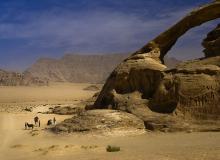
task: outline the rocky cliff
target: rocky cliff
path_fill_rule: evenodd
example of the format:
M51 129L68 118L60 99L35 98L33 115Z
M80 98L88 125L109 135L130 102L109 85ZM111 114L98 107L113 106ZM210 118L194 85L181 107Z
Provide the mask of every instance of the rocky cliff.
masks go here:
M42 79L37 77L34 77L31 73L25 72L23 73L11 72L3 70L0 69L0 86L20 86L25 85L23 86L36 85L48 85L48 81L46 79Z
M162 128L168 126L167 122L173 122L172 116L167 119L162 117L170 115L170 114L181 115L183 119L187 117L196 120L205 120L203 119L215 120L220 118L220 74L219 39L218 28L209 33L208 36L203 43L206 48L205 53L205 57L201 59L184 62L172 70L167 70L167 68L164 64L164 57L171 48L182 35L190 29L201 24L214 19L220 18L220 1L216 1L203 6L193 11L173 26L148 43L148 44L130 56L117 66L115 70L110 75L96 101L91 108L110 108L123 110L137 115L145 121L146 126L151 126L151 124L163 120ZM153 118L149 115L155 115L155 113L163 113L159 116L153 116Z

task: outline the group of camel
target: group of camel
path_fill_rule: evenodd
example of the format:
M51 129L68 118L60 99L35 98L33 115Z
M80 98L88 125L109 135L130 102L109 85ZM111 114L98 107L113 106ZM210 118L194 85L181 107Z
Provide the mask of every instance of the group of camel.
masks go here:
M41 124L39 117L37 116L35 117L34 118L34 124L33 124L26 122L25 123L25 130L28 129L32 129L32 131L34 127L37 126L37 123L39 128ZM48 120L47 124L48 126L54 124L55 126L56 122L56 118L54 116L53 120L51 119Z

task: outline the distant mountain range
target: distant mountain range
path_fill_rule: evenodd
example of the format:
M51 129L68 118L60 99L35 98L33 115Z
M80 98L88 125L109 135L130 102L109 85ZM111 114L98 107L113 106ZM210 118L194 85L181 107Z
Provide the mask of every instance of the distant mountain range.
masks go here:
M129 56L129 54L120 54L98 55L86 55L66 54L61 59L45 58L41 58L35 62L32 66L22 73L7 71L0 69L0 86L17 86L22 85L26 86L33 85L48 85L48 82L65 82L88 83L103 83L115 67L121 62ZM182 61L180 61L174 58L165 58L165 64L169 67L167 68L172 68Z
M109 75L116 66L123 60L129 56L129 54L118 54L96 55L86 55L66 54L68 55L64 55L61 59L45 58L41 58L34 63L31 67L26 70L25 73L28 73L35 77L39 77L42 79L48 79L49 81L58 82L69 82L88 83L86 82L93 83L100 83L104 82ZM182 61L180 61L174 58L165 58L165 64L169 67L167 68L172 68Z

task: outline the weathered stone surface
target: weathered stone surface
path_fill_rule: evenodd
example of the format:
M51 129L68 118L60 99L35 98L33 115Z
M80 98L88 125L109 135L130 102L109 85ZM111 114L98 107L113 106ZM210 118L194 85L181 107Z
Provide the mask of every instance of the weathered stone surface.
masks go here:
M157 112L165 112L170 113L176 110L181 111L184 115L189 116L193 118L200 119L216 119L220 118L220 60L220 56L216 57L208 58L207 59L191 61L180 64L177 68L173 70L169 70L164 73L164 77L153 97L149 103L151 109Z
M105 134L119 130L120 130L121 134L124 130L124 134L127 134L128 130L130 133L135 132L143 133L144 131L144 124L142 120L131 114L124 112L112 110L92 110L90 111L82 112L82 113L75 116L69 119L64 120L64 121L52 128L53 131L57 133L64 132L89 132L89 133L93 132L97 132Z
M175 69L167 70L165 65L163 65L163 58L169 50L185 32L194 27L206 22L220 17L220 1L216 1L199 8L189 14L172 27L151 41L141 49L123 61L111 74L107 80L94 105L93 108L108 108L117 109L129 112L138 116L145 122L145 125L152 129L156 128L160 130L166 126L170 126L167 128L179 128L181 120L177 120L171 113L181 117L182 121L188 119L195 120L199 119L218 120L220 116L220 57L215 55L217 53L209 53L205 58L186 62L184 62L176 67ZM162 118L164 113L169 120ZM155 116L155 112L163 114L156 115ZM148 117L152 117L152 120L149 121Z
M47 113L53 114L66 115L71 115L78 114L84 111L84 107L74 106L67 106L63 107L59 106L54 107L50 112Z
M189 14L181 20L175 25L151 41L141 49L125 60L113 71L107 80L95 104L95 106L99 108L114 103L112 93L115 90L117 93L122 94L129 93L134 91L138 91L142 93L144 98L148 99L152 97L158 84L163 76L162 71L166 70L166 66L162 64L163 58L167 52L175 43L179 37L183 35L186 31L207 21L215 19L220 17L220 2L214 2L199 8L195 10Z
M146 54L152 58L156 60L160 59L163 62L164 57L167 53L181 36L185 34L186 32L192 28L200 25L208 21L214 20L215 19L220 18L220 1L216 1L203 6L202 6L197 9L193 10L193 11L183 18L173 26L158 36L147 44L142 48L136 52L135 51L134 55L139 54Z
M126 59L120 64L116 68L110 75L93 105L87 105L86 109L91 111L83 112L55 126L52 131L59 132L96 131L104 131L116 129L124 130L131 129L143 129L144 127L149 130L169 132L178 131L219 131L220 107L220 57L213 53L209 53L205 58L181 63L176 68L169 70L163 63L165 55L181 36L190 29L203 23L220 17L220 2L216 1L197 9L193 11L169 29L151 41L141 49ZM113 110L89 110L91 109L115 109Z

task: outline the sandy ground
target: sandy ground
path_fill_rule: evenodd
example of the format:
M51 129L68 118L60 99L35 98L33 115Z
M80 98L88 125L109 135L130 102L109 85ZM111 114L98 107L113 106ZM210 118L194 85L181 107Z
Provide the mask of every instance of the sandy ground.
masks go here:
M15 86L8 87L10 86L0 86L0 112L5 112L3 111L12 112L20 112L22 108L29 107L35 107L41 105L45 105L49 104L50 105L55 104L53 105L62 104L76 104L83 100L84 100L92 96L95 92L94 91L90 91L82 90L85 88L89 86L90 86L90 84L86 84L66 83L50 83L50 85L48 86L43 86L39 87L35 86L27 87L19 86L13 87Z
M0 99L0 103L4 104L5 103L17 104L22 103L20 104L29 103L37 104L42 103L47 103L51 104L58 103L71 103L76 100L82 100L91 96L94 92L82 90L91 84L87 84L81 83L83 84L71 83L50 83L50 85L48 86L43 86L39 87L35 86L28 87L18 86L14 87L14 86L9 87L7 86L0 86L0 92L1 90Z
M65 160L71 160L75 159L82 160L145 160L149 159L154 160L220 160L220 132L189 133L155 133L147 132L141 135L131 136L113 136L91 135L80 134L62 135L56 135L45 129L47 120L56 117L58 123L66 118L71 117L66 115L50 115L36 113L45 109L41 104L49 104L53 105L58 103L63 104L75 103L91 96L94 92L82 90L89 84L54 84L49 87L0 87L0 106L4 108L5 103L12 108L18 108L22 105L33 105L32 101L34 101L34 105L42 107L36 107L33 112L14 112L9 112L8 110L0 112L0 160L38 160L51 159L56 160L60 159ZM41 128L37 127L33 130L24 130L24 123L25 121L33 123L33 117L38 115L41 121ZM112 145L121 146L121 152L110 153L106 152L106 145Z

